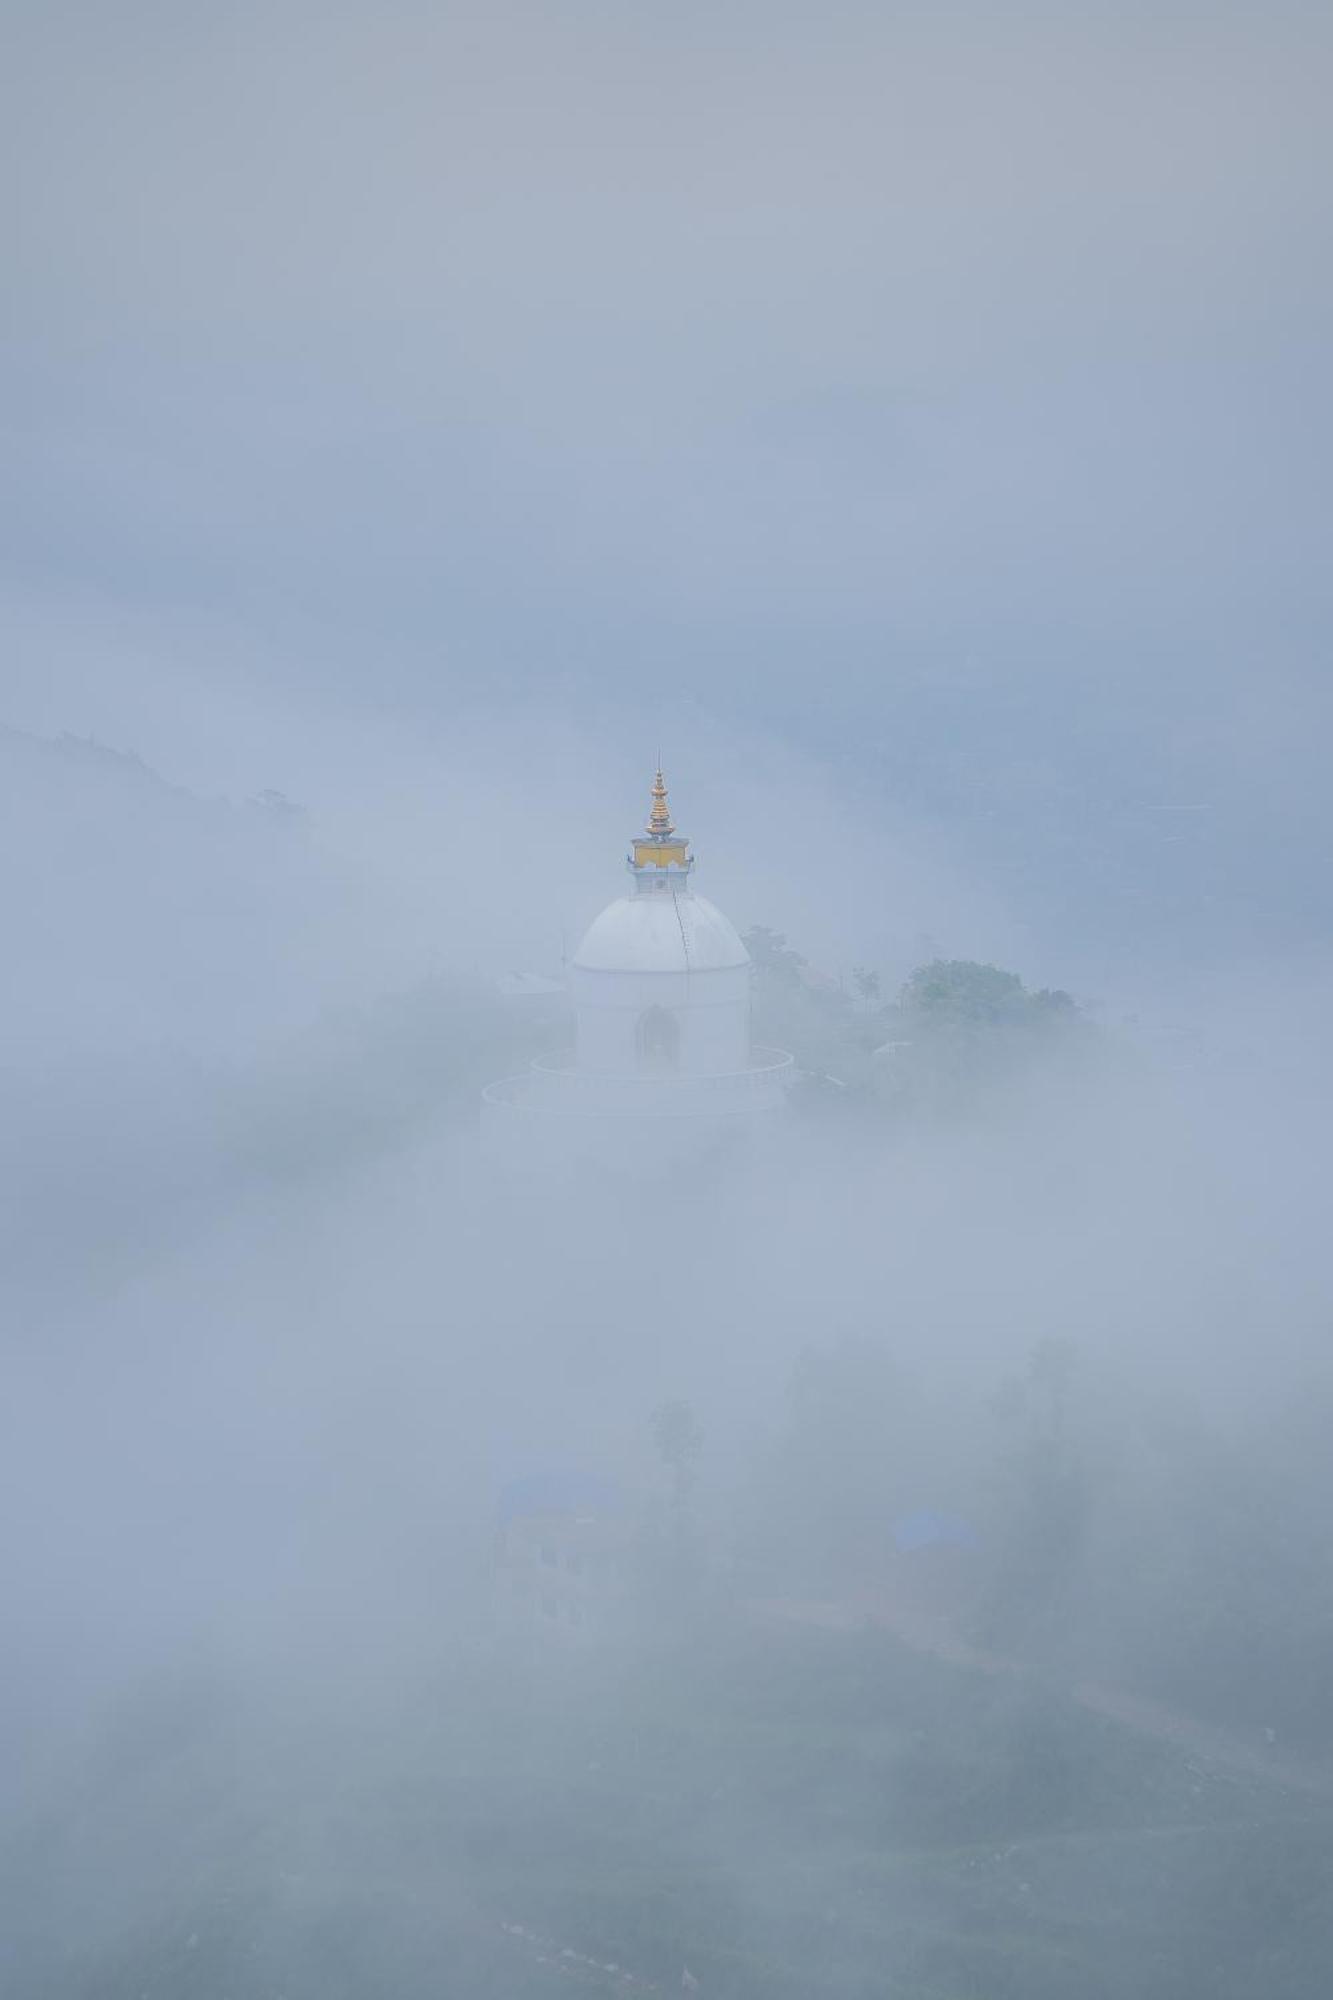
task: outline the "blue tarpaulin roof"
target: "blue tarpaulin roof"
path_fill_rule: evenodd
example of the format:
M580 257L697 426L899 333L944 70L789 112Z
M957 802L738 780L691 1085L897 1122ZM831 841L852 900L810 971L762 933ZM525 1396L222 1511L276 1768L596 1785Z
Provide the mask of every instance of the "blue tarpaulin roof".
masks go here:
M908 1553L930 1547L976 1548L980 1538L970 1522L924 1508L899 1517L894 1523L893 1536L896 1548L901 1552Z

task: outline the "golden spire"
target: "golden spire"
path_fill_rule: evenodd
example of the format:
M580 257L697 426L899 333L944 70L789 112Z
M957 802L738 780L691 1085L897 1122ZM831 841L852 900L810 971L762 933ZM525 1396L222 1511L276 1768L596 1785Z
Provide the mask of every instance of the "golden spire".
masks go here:
M693 865L685 836L677 833L669 811L666 787L659 761L652 790L652 805L644 832L634 838L629 864L642 886L653 884L665 888L687 876Z
M647 832L655 838L667 838L675 831L669 812L666 791L662 770L658 768L652 790L653 805L646 825Z

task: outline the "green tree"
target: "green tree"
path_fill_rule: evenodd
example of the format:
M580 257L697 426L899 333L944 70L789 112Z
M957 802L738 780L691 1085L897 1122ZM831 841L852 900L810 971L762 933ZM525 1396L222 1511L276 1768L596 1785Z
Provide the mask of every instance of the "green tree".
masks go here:
M808 961L790 946L785 936L765 925L752 926L742 937L756 972L787 984L795 984L801 969Z
M1087 1026L1069 994L1050 990L1030 992L1016 974L992 965L964 960L935 960L914 970L902 989L891 1022L912 1051L904 1082L906 1093L938 1108L969 1103L980 1088L1015 1075L1023 1066L1071 1045Z
M1029 998L1018 976L994 966L973 961L937 960L916 969L905 984L899 1001L905 1013L936 1026L971 1026L1007 1024L1023 1018Z
M663 1403L654 1411L651 1422L656 1449L671 1477L673 1502L678 1513L683 1513L688 1505L703 1445L703 1433L692 1406L685 1400L672 1400Z

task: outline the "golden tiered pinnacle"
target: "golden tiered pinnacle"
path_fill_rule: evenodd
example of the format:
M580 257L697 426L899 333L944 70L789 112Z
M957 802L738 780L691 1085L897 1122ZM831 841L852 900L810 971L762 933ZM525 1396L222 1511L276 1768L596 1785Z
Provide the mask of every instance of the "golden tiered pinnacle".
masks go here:
M653 803L645 829L655 837L662 838L669 837L675 830L668 808L666 787L664 782L662 770L658 768L652 790Z
M644 832L634 840L631 865L637 872L651 869L688 871L692 864L689 857L687 840L677 833L669 811L667 791L662 771L659 765L652 788L652 804ZM663 882L673 878L662 877Z

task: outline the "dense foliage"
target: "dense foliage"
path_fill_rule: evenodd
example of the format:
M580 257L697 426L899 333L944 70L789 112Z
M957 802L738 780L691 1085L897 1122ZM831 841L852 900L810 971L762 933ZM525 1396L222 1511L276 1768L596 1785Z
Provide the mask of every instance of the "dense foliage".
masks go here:
M1035 1063L1048 1062L1075 1048L1085 1054L1093 1030L1069 994L1056 990L1028 990L1015 973L973 961L937 960L915 969L891 1003L881 1001L879 975L864 966L853 971L851 993L840 982L814 970L783 935L761 926L745 934L754 969L755 1021L759 1039L792 1049L803 1072L797 1107L875 1112L881 1115L968 1115L989 1091L1019 1077Z

